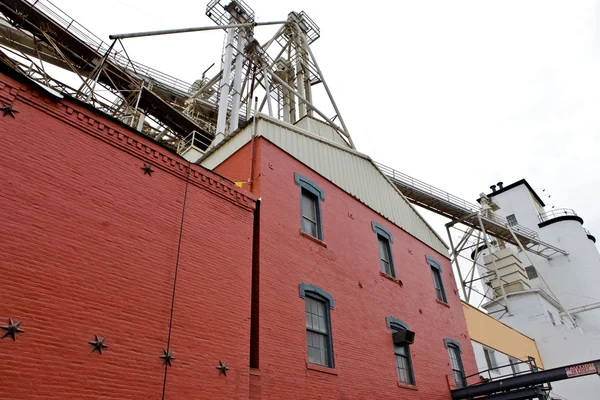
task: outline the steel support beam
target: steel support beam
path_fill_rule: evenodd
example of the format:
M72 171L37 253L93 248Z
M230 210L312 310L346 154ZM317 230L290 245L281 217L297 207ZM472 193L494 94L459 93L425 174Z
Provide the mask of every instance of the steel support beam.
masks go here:
M120 39L154 36L163 35L194 32L215 30L224 29L235 29L240 28L260 26L282 24L287 24L289 21L273 21L271 22L264 22L256 23L256 22L240 24L232 24L216 26L200 27L185 28L139 32L134 33L116 34L109 35L109 39Z

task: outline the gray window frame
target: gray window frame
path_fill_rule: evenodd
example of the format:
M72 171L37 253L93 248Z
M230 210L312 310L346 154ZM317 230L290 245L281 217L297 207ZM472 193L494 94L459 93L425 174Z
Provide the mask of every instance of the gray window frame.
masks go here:
M434 283L434 289L436 293L436 299L444 303L448 304L448 300L443 282L442 268L440 263L434 258L430 256L426 256L427 263L430 267L432 275L433 285ZM438 296L438 289L436 285L436 277L440 285L439 290L442 298L440 299Z
M325 318L327 329L327 337L326 341L327 349L327 355L328 361L327 365L309 362L310 364L317 365L328 368L335 368L335 364L333 350L333 342L330 310L334 308L334 300L332 296L324 290L314 285L303 283L299 284L300 296L306 303L306 299L308 298L324 303ZM307 361L308 359L308 342L307 344ZM310 329L305 326L307 333ZM324 335L321 331L319 333Z
M396 365L396 370L398 378L398 381L406 385L415 386L416 382L412 360L412 358L409 343L402 346L397 345L392 341L394 348L394 357ZM387 328L393 332L403 330L408 330L408 325L403 321L395 317L389 316L386 319ZM400 379L398 363L397 357L404 357L407 361L409 383ZM407 355L398 354L398 347L404 347Z
M449 338L445 338L444 341L450 360L450 365L453 372L453 378L456 382L457 388L463 388L467 386L466 377L461 355L462 353L462 348L459 342L453 339ZM454 352L456 357L458 366L461 370L455 370L452 364L452 357L450 352ZM459 372L461 376L461 381L456 381L455 371Z
M396 278L396 274L394 262L393 260L391 244L393 243L393 236L390 231L389 231L381 225L376 222L372 221L372 230L376 233L377 245L378 252L380 260L380 268L383 273L390 276ZM384 249L387 253L389 264L390 272L388 273L384 268L384 263L381 255L379 243L380 243L380 238L384 245Z
M314 237L319 240L324 241L324 235L322 217L321 202L325 200L325 195L323 190L315 183L309 179L299 174L295 173L294 177L296 185L300 186L300 228L303 233ZM315 225L316 223L317 236L312 235L311 233L304 230L303 196L311 197L314 201L316 212L316 218Z
M515 214L511 214L506 217L507 223L510 225L508 226L513 226L518 225L518 221Z

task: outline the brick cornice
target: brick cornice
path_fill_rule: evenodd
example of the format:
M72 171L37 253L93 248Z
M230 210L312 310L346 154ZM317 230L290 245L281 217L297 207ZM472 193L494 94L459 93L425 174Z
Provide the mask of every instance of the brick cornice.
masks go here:
M91 110L74 100L67 97L59 100L51 99L29 83L19 85L18 82L0 73L0 100L7 101L12 98L18 103L23 103L76 128L81 132L85 133L130 154L151 165L184 180L188 178L188 169L192 168L189 174L189 183L197 187L204 189L241 207L250 210L255 208L256 198L250 193L243 191L224 178L199 166L191 164L177 154L173 153L134 130L118 122L96 110Z

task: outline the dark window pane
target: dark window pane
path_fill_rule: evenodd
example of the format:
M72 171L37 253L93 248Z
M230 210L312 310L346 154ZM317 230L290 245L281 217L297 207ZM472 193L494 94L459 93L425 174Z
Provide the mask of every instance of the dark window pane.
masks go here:
M316 196L315 196L308 192L302 189L302 216L316 223L317 215L316 204L317 200Z
M318 233L317 232L317 224L314 222L308 220L303 217L302 224L302 231L312 236L317 237Z
M398 376L399 381L408 384L414 384L413 376L411 368L410 358L410 354L407 346L403 346L395 345L395 351L396 361Z
M464 373L462 368L462 364L460 360L460 354L459 349L454 346L450 345L448 347L449 356L451 361L451 365L454 379L458 388L461 388L465 386L464 377Z
M302 225L302 231L310 235L320 239L321 237L319 226L320 221L318 216L319 212L319 198L305 189L301 189L301 203Z
M327 344L327 335L322 334L310 331L307 331L308 358L311 363L328 366L328 360L327 353L328 355Z
M463 374L459 371L453 371L454 379L456 383L457 388L462 388L464 387L464 383L462 375Z
M437 299L441 301L446 302L446 298L445 295L441 278L440 272L437 268L431 267L432 276L434 285L436 291L436 295Z
M388 249L389 244L387 240L384 238L380 236L378 236L378 240L380 257L381 260L386 262L389 263L389 247Z
M391 264L390 249L389 241L385 238L379 235L378 236L378 245L381 263L381 268L384 273L391 276L395 276L394 275Z
M305 302L306 325L307 333L308 362L325 366L329 366L329 357L330 351L329 346L329 332L327 308L327 303L310 297L306 297Z
M397 355L396 358L398 373L399 380L404 383L411 384L410 380L409 369L408 361L406 357Z
M533 266L524 267L529 279L533 279L538 278L538 275L536 270L534 266Z
M395 354L405 356L407 355L407 351L406 346L395 345Z

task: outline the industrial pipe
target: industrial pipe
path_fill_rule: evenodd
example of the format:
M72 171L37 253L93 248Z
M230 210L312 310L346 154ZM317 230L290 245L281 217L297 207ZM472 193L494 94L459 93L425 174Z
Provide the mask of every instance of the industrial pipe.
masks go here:
M575 364L517 376L454 390L451 391L451 396L453 400L471 399L478 396L487 395L502 391L508 391L513 389L530 387L536 385L557 381L593 374L597 374L600 369L600 360L596 360Z

